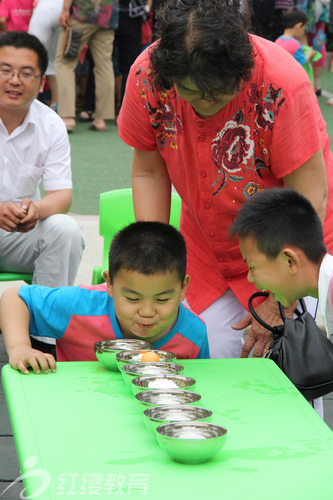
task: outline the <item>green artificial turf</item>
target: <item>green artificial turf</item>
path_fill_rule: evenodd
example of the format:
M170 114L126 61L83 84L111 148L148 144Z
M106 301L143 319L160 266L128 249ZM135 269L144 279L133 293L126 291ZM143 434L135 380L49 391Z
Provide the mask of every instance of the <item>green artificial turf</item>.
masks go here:
M116 121L107 121L107 128L106 132L96 132L88 129L89 123L80 123L78 122L73 133L69 134L71 148L73 183L73 202L71 208L71 212L85 215L98 215L99 211L99 193L106 191L131 186L131 178L132 148L126 145L119 137Z

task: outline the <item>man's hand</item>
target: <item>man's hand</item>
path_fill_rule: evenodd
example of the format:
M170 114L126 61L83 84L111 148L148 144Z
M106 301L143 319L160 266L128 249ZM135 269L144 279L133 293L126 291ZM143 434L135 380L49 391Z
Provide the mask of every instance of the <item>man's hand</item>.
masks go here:
M27 214L27 210L23 207L14 202L9 201L7 202L0 203L0 228L5 230L9 232L16 232L21 221L25 218Z
M28 232L34 228L39 218L38 210L35 204L29 199L25 198L21 203L21 207L25 212L25 216L19 223L17 227L17 232Z
M46 374L51 368L51 372L56 372L56 362L54 358L51 354L45 353L32 348L31 346L23 345L18 346L18 347L11 349L9 357L9 362L11 366L15 369L20 371L25 374L29 374L29 370L26 368L31 367L36 374L40 374L42 372Z
M253 357L262 357L273 340L273 334L257 322L250 313L237 323L238 324L231 325L234 330L241 330L249 326L252 326L243 346L240 357L243 358L247 358L254 346ZM283 323L279 310L278 303L273 299L273 295L271 293L268 298L258 306L255 309L258 315L269 325L276 326ZM292 318L295 310L297 306L297 302L286 308L284 308L285 316Z

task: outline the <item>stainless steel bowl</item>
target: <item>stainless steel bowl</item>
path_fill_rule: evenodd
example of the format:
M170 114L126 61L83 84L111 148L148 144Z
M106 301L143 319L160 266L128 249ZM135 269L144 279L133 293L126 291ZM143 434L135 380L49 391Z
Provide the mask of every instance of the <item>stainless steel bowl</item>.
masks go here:
M182 371L185 368L181 365L176 363L158 362L142 362L138 363L129 363L122 366L121 371L124 380L130 388L132 379L138 376L151 375L157 375L176 374Z
M177 462L191 464L198 464L206 462L214 457L223 447L226 441L227 431L225 427L207 422L174 422L157 427L156 432L157 441L170 457Z
M193 405L198 404L201 398L200 394L190 391L176 389L178 390L155 390L143 391L136 394L135 398L139 412L142 412L149 407L167 405Z
M118 353L116 357L119 370L121 370L121 367L129 363L137 363L142 362L142 357L144 353L142 349L137 349L139 350L126 351ZM148 349L151 351L159 355L160 361L158 362L169 362L173 363L176 362L176 354L168 351Z
M136 377L132 379L132 390L135 396L139 392L143 391L157 389L155 390L166 389L173 389L194 390L196 382L194 378L181 375L158 375L154 376L144 376Z
M153 348L152 344L148 342L134 339L117 339L113 340L103 340L99 341L94 344L95 355L100 362L110 370L117 371L118 369L116 358L116 356L119 352L127 350L138 350L136 349L149 350Z
M212 412L208 409L202 407L186 405L166 405L162 406L157 406L148 408L144 411L143 416L145 424L150 431L156 436L156 429L161 425L172 422L204 421L209 422L212 417Z

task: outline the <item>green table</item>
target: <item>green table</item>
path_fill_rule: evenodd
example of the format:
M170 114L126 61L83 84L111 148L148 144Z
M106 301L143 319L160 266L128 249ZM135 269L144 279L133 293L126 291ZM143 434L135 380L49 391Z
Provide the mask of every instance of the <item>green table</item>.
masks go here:
M197 379L196 391L202 395L201 405L213 410L213 422L225 426L228 430L227 442L223 450L210 462L200 465L184 465L173 462L159 446L152 434L146 429L130 389L126 386L120 373L110 372L98 362L58 362L56 374L38 375L31 373L27 376L17 372L7 364L1 372L21 469L27 489L26 494L33 495L39 488L40 494L32 498L56 500L63 498L111 498L144 497L161 500L210 500L214 499L245 500L333 500L333 433L272 361L264 359L233 359L229 360L182 360L186 374Z

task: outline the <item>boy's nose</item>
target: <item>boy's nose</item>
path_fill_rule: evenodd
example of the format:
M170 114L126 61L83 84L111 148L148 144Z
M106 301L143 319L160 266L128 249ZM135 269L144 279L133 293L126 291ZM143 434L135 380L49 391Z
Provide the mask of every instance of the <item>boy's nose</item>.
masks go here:
M247 279L250 283L254 283L254 282L251 271L249 270L247 275Z
M140 316L145 317L153 317L155 313L154 309L151 304L142 304L139 311Z

